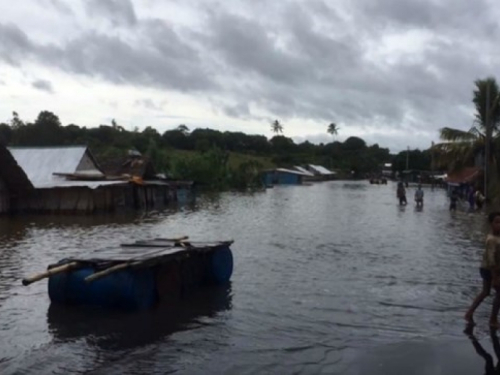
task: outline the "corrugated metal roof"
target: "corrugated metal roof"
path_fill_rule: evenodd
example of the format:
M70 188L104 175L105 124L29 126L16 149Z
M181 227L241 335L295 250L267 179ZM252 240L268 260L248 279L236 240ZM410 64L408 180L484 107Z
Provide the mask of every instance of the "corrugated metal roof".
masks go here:
M470 182L479 177L480 173L482 169L478 167L466 167L459 171L453 173L449 173L445 180L446 182L451 183L463 183Z
M128 181L88 181L82 180L78 181L72 180L67 180L60 178L59 180L52 183L47 183L36 187L39 188L58 188L81 187L86 187L90 189L95 189L101 186L112 185L128 184Z
M288 169L284 168L277 168L274 170L281 172L300 175L305 175L305 174L299 171L295 170Z
M95 181L68 181L62 177L54 176L53 173L75 173L80 162L85 154L87 147L83 146L72 146L70 147L19 147L21 148L11 147L8 148L16 161L24 171L35 188L46 188L60 186L89 186L89 183L95 183ZM65 182L78 183L82 185L68 184Z
M311 164L308 166L316 172L322 175L328 175L337 174L334 172L330 171L324 167L319 165L313 165Z
M309 176L314 176L314 174L313 174L305 169L305 168L298 166L294 166L295 169L303 173L304 175Z

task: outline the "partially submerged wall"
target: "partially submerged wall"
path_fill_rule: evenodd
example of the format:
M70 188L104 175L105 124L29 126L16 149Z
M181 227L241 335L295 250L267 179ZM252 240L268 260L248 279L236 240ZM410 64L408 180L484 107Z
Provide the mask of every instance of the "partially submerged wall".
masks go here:
M0 177L0 214L7 213L11 212L10 211L10 193L5 182Z
M177 191L180 187L165 185L148 185L125 184L121 185L107 185L92 189L85 187L53 188L47 189L37 189L30 194L18 199L12 210L16 212L33 213L73 213L90 214L100 212L119 212L131 210L156 210L164 208L169 204L177 201Z

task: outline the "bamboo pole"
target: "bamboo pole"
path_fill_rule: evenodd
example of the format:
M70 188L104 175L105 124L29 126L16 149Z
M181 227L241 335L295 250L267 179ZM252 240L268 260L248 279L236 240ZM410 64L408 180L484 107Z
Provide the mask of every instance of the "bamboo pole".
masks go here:
M24 286L30 285L30 284L56 274L69 271L79 266L79 262L72 262L56 267L54 267L50 269L43 273L38 274L31 277L25 278L21 281Z
M127 268L133 266L139 265L145 261L141 261L143 262L124 262L114 266L110 267L86 277L85 280L88 283L92 282L106 276L110 274Z

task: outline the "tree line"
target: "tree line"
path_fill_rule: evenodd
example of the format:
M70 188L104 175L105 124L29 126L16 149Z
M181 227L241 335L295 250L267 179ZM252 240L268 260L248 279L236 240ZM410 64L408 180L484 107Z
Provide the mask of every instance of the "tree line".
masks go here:
M202 173L199 166L187 168L188 161L179 159L178 153L174 159L175 150L189 151L190 156L199 155L198 164L203 164L202 160L212 158L215 163L224 163L230 153L236 153L265 158L280 167L291 167L295 165L318 164L351 175L351 172L361 177L368 173L378 172L384 163L393 163L396 170L405 170L406 152L391 156L388 148L381 147L377 144L369 145L360 137L349 137L344 142L334 141L328 143L314 144L308 141L296 143L290 138L283 135L284 126L277 120L270 125L276 135L269 139L264 136L202 128L191 129L183 124L159 134L155 128L148 126L140 132L138 128L127 130L113 119L110 124L103 124L96 127L88 127L71 124L63 126L57 115L49 111L41 111L33 122L25 122L15 111L9 123L0 123L0 142L12 146L41 146L88 145L98 158L102 159L124 155L127 150L134 149L151 158L159 172L175 172L177 178L196 178L196 173ZM412 169L429 169L430 160L428 151L411 150L410 155ZM336 124L332 123L327 126L327 132L335 136L339 129ZM243 167L253 170L261 168L255 161Z

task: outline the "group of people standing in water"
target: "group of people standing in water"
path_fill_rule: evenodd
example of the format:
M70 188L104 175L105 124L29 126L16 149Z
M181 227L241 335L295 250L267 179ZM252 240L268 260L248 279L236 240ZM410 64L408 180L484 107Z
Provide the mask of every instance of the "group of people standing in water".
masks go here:
M450 194L450 211L456 210L458 201L460 200L465 201L469 204L469 210L472 211L476 210L481 210L484 204L485 198L480 189L476 189L471 186L461 189L457 188L453 189Z
M476 189L471 186L464 190L462 189L455 188L449 193L450 203L449 208L451 212L457 210L457 204L459 200L466 201L469 205L469 211L481 210L484 204L485 198L479 189ZM407 205L406 187L408 187L408 183L404 184L403 182L399 182L397 186L397 196L400 205ZM424 201L424 192L420 183L418 184L414 194L414 198L417 207L422 208Z
M399 204L402 205L407 205L406 191L405 187L403 183L404 182L399 182L397 188L397 197L399 200ZM424 197L424 192L422 188L421 184L418 184L417 189L415 192L414 197L417 207L423 207Z

